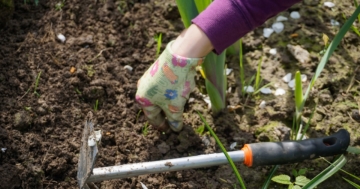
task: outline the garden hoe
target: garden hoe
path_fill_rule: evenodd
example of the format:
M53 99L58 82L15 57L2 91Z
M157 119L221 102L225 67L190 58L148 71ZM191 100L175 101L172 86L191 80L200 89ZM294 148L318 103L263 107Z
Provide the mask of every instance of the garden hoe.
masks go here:
M94 165L98 151L97 144L101 137L100 132L95 131L92 121L89 118L85 123L85 127L83 132L78 168L77 178L80 189L89 189L89 183L113 179L118 179L132 177L140 175L182 170L207 167L220 165L228 163L228 161L223 153L218 153L156 161L128 164L105 167L98 168L94 168ZM235 162L243 162L247 167L266 165L276 165L300 162L304 160L341 154L346 151L350 141L350 135L346 130L342 129L330 136L319 138L309 139L298 141L270 142L247 144L240 150L228 152L231 159Z

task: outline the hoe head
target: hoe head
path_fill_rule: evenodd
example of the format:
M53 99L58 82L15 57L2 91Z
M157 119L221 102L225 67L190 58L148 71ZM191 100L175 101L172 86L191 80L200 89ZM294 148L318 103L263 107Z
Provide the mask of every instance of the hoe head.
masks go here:
M86 188L84 189L89 188L87 185L87 180L90 176L92 173L97 155L98 152L97 141L96 139L98 138L94 129L94 124L92 118L92 114L90 111L85 122L81 143L80 156L79 154L78 167L77 177L79 188L81 189Z

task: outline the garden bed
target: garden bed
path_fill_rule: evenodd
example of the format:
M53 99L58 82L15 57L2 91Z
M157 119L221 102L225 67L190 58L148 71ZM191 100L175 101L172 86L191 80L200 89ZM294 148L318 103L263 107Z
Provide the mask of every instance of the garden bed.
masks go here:
M289 11L296 10L303 16L299 19L286 21L284 32L264 38L262 31L273 23L272 19L243 38L244 54L246 73L245 78L249 79L255 74L259 58L263 56L261 74L264 84L272 82L272 88L281 87L287 91L281 96L259 94L248 98L240 97L238 55L228 55L227 65L234 70L228 77L229 85L228 104L239 108L213 118L201 94L203 79L197 76L198 87L191 96L194 100L185 106L185 128L179 133L170 132L163 134L151 127L145 132L145 120L134 100L137 81L155 59L156 49L155 35L162 33L163 37L162 49L182 31L183 25L174 1L138 0L133 1L113 0L97 1L84 0L64 1L63 6L56 0L40 1L37 7L31 1L26 4L21 1L16 1L14 14L5 27L1 29L0 48L0 148L6 148L0 155L0 174L1 188L77 188L76 174L83 126L87 112L92 111L97 121L95 126L104 132L96 167L150 161L220 152L211 136L198 134L197 129L203 124L196 111L201 112L228 150L233 142L237 142L237 149L246 143L285 139L295 111L293 92L281 79L285 74L299 70L311 79L321 56L319 52L323 49L322 34L327 34L331 40L340 28L329 23L332 18L344 24L342 13L349 17L354 9L349 1L335 1L336 7L329 9L322 6L322 2L317 3L305 1L280 14L289 17ZM351 132L351 146L360 145L360 139L358 109L360 69L355 70L360 64L360 37L349 30L335 54L330 59L309 98L304 116L308 119L316 104L316 109L308 133L309 137L319 137L334 133L342 127ZM100 188L141 188L140 181L150 188L233 188L237 181L229 165L147 175L131 178L105 181L97 184ZM236 164L248 188L260 188L270 170L270 166L251 168ZM307 168L306 177L312 178L329 165L324 161L320 159L297 164L281 166L276 174L291 174L292 169ZM301 46L310 52L311 61L305 64L298 63L286 47L288 43ZM342 179L343 173L339 172L317 188L353 188ZM355 175L360 176L360 159L355 155L347 154L348 162L343 169ZM64 44L56 38L61 32L67 38ZM268 103L264 110L258 107L262 99ZM268 53L271 48L277 48L277 55L272 55ZM132 67L132 72L124 67L128 65ZM273 183L269 188L280 188Z

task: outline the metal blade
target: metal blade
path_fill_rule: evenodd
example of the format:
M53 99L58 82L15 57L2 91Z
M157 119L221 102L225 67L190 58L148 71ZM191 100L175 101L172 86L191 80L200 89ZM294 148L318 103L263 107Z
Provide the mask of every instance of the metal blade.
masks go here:
M95 141L94 145L89 145L89 140L92 136L95 140L94 125L92 119L92 113L90 112L87 117L87 119L85 122L81 144L80 154L78 164L78 168L77 177L79 188L82 189L87 187L86 184L88 179L92 173L98 151L97 143Z

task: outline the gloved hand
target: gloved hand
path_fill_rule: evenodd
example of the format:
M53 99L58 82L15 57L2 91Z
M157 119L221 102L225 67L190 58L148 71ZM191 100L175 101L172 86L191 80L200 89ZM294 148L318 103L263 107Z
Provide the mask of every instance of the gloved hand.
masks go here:
M194 89L195 85L194 77L196 73L196 66L200 65L203 62L204 58L188 58L175 55L171 50L171 46L174 41L173 41L168 44L166 48L155 62L144 74L139 80L137 86L136 100L142 108L147 119L154 126L163 129L167 127L165 116L166 116L168 124L172 130L177 132L181 130L183 126L183 119L182 115L184 110L184 106L189 96L190 92Z

